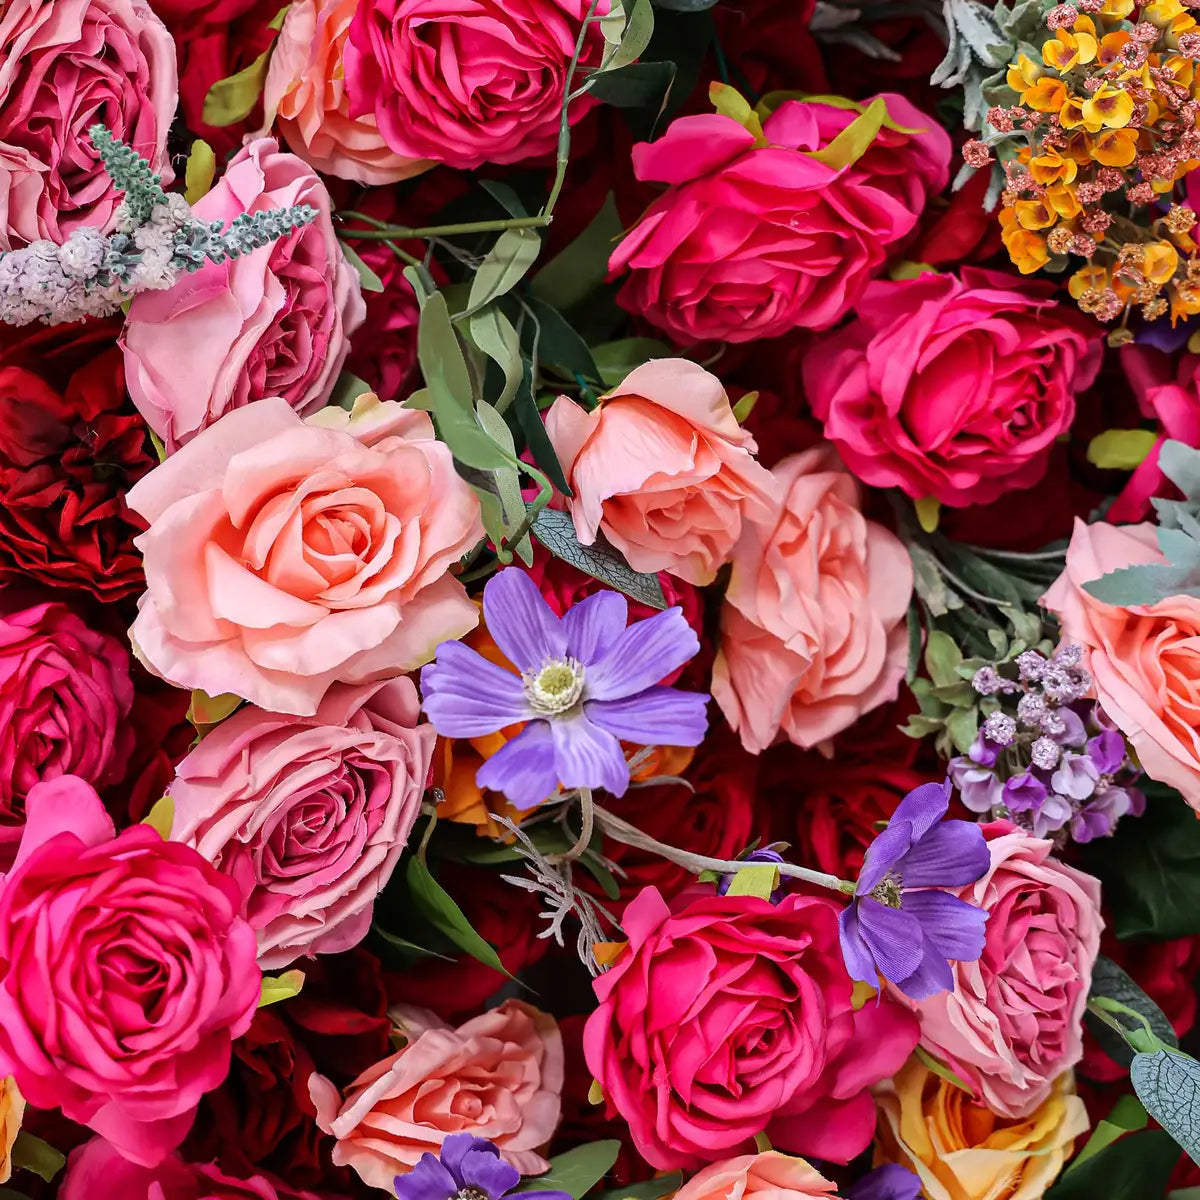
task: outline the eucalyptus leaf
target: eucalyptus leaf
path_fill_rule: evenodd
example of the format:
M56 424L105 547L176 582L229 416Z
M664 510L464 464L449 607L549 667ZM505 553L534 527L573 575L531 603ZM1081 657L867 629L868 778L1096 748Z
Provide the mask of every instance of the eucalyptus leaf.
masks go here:
M1200 1062L1176 1050L1160 1049L1152 1053L1140 1053L1134 1057L1130 1070L1130 1076L1136 1093L1147 1111L1158 1123L1187 1153L1194 1162L1200 1163Z
M513 289L526 274L540 252L541 241L534 229L505 229L476 272L470 288L468 307L459 317L473 314Z
M361 257L349 243L344 241L340 243L342 251L349 264L354 268L359 278L362 290L371 293L382 293L384 289L384 284L378 275Z
M549 1171L524 1181L513 1194L551 1190L562 1191L578 1200L600 1181L615 1162L621 1143L616 1140L604 1140L576 1147L551 1159Z
M515 465L508 465L496 470L493 475L503 512L505 540L525 520L526 510L522 495L520 475ZM487 434L508 452L516 463L515 447L511 433L502 416L491 405L483 404L478 408L478 417ZM533 558L530 537L526 532L517 545L509 547L528 566L532 565Z
M506 315L496 305L490 305L469 317L468 328L470 338L478 348L498 365L504 377L504 384L500 393L492 402L498 412L503 413L511 402L521 381L523 370L519 335Z
M1117 1001L1145 1017L1154 1033L1162 1042L1173 1047L1178 1045L1177 1037L1169 1021L1156 1004L1121 967L1102 954L1094 965L1089 999L1101 998ZM1128 1068L1135 1054L1126 1041L1102 1020L1088 1012L1085 1017L1088 1027L1107 1055L1120 1065ZM1113 1013L1114 1018L1131 1028L1133 1024L1119 1013Z
M572 497L573 493L567 482L553 445L546 430L531 391L531 376L529 366L525 364L523 377L515 396L513 408L526 445L536 464L558 490L567 497Z
M494 948L475 931L455 901L437 882L419 857L414 855L409 861L406 871L406 880L413 905L424 918L455 945L486 966L511 977L501 962Z
M650 0L634 0L624 32L623 36L617 49L605 62L602 69L606 71L619 69L632 63L642 55L651 40L654 30L654 18Z

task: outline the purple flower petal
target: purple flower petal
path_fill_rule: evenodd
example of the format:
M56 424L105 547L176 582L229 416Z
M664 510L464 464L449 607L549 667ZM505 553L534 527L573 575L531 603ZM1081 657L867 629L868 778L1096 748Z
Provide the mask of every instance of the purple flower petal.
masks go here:
M624 596L611 590L605 590L585 598L570 608L562 619L567 638L567 653L585 665L590 665L601 657L626 627L628 622L628 605Z
M450 1172L433 1154L426 1152L416 1164L404 1175L396 1176L394 1182L395 1195L402 1200L448 1200L458 1192L460 1186Z
M892 817L892 822L907 821L912 824L912 836L914 841L918 840L942 818L948 810L951 793L951 783L948 779L940 783L931 782L919 786L908 793L900 803Z
M427 665L420 671L424 711L438 732L449 737L473 737L495 732L506 726L528 720L533 716L519 677L489 661L460 642L448 641L439 646L435 662Z
M623 795L629 783L629 769L617 737L593 724L583 713L558 717L550 724L560 782L566 788L586 787L605 790L615 796Z
M1043 782L1029 772L1024 772L1008 779L1003 786L1003 804L1014 812L1022 812L1040 808L1046 800L1048 790Z
M926 938L943 958L953 961L968 962L976 961L983 952L988 912L944 891L929 890L903 893L903 909L918 919Z
M839 914L839 939L847 971L851 978L877 986L879 974L875 961L862 935L856 905L852 903Z
M1114 774L1119 771L1125 760L1126 754L1125 740L1121 734L1113 731L1105 730L1087 742L1087 751L1088 755L1101 774Z
M876 887L910 849L912 845L912 827L907 821L897 821L894 816L890 823L875 839L866 851L855 894L866 895Z
M920 923L916 917L902 909L888 907L869 897L856 900L860 931L880 973L893 982L898 983L912 975L921 965L924 937Z
M568 637L562 623L550 608L530 576L516 568L508 568L500 571L490 579L484 589L483 608L487 629L501 651L522 673L540 668L548 659L565 657Z
M959 820L948 820L932 828L904 854L896 866L903 888L955 887L973 883L986 873L990 864L990 856L981 827L975 823Z
M586 673L585 696L590 699L609 700L635 695L658 683L694 656L699 650L699 640L683 617L682 610L676 607L627 627L609 646L604 654Z
M469 1149L462 1160L458 1173L464 1187L479 1189L493 1200L498 1200L519 1184L521 1177L519 1170L500 1158L495 1147L481 1139L476 1139L484 1144Z
M597 725L622 740L639 745L696 746L703 740L707 727L705 707L709 697L705 694L681 692L669 687L654 686L637 695L620 699L586 701L583 707L587 717Z
M922 1186L918 1176L901 1164L887 1163L873 1170L859 1180L846 1191L846 1200L921 1200Z
M499 1149L488 1140L466 1132L449 1134L440 1146L440 1160L449 1171L460 1188L464 1183L463 1164L466 1157L472 1150L479 1150L493 1159L499 1159Z
M923 1000L935 995L954 990L954 975L946 959L940 954L927 938L922 941L920 965L912 974L901 980L894 981L901 991L914 1000Z
M482 765L476 773L476 782L480 787L503 793L517 808L523 811L536 807L556 790L559 780L554 744L549 725L542 720L528 723L517 737L508 742Z

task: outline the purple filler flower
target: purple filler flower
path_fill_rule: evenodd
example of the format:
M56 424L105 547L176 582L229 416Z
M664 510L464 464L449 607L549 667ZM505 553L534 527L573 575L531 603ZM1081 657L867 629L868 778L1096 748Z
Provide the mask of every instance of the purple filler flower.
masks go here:
M452 738L475 738L524 721L526 728L487 760L475 775L479 786L504 793L520 810L536 807L560 785L566 788L601 788L618 797L624 793L631 778L620 740L642 745L696 746L705 737L707 695L682 692L658 683L697 653L700 644L678 606L629 626L626 597L612 591L599 592L574 605L561 619L553 613L528 574L512 567L495 574L484 588L483 607L488 633L521 675L507 671L458 641L440 644L435 661L421 670L424 710L439 733Z
M519 1184L521 1176L518 1170L500 1158L498 1149L490 1142L467 1133L456 1133L448 1136L441 1145L440 1158L426 1152L408 1174L395 1177L394 1186L397 1197L403 1200L499 1200ZM567 1193L553 1189L522 1193L522 1200L571 1200Z
M982 830L977 824L960 820L941 821L949 806L950 780L918 786L902 800L889 823L868 848L852 902L839 917L841 947L850 977L876 986L880 973L912 999L920 1000L954 987L949 961L975 961L982 953L987 912L939 889L964 886L980 879L989 867L990 856Z

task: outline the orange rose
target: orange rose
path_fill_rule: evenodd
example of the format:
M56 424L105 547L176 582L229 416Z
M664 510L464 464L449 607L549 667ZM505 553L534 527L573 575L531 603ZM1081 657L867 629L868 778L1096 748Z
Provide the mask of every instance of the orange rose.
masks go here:
M11 1152L14 1143L21 1128L25 1107L25 1102L13 1078L10 1076L5 1078L0 1086L0 1184L5 1183L10 1179L13 1167Z

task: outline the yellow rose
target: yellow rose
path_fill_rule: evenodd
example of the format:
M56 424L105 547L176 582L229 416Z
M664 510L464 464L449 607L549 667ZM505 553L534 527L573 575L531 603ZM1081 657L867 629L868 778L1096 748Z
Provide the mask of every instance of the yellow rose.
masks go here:
M11 1151L21 1127L25 1108L25 1102L12 1077L6 1077L0 1087L0 1184L6 1183L10 1179L12 1172Z

